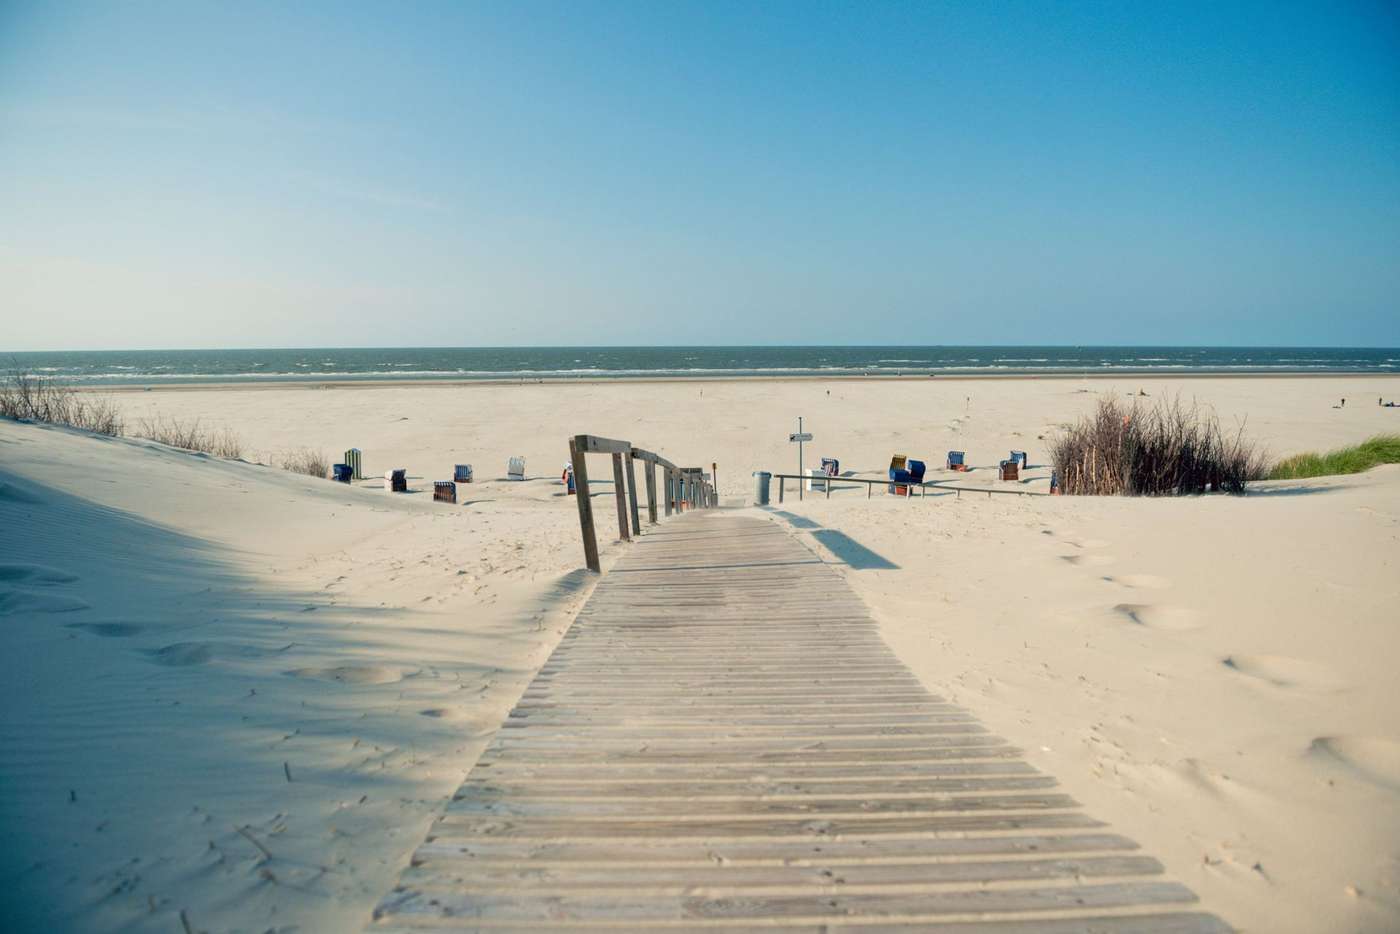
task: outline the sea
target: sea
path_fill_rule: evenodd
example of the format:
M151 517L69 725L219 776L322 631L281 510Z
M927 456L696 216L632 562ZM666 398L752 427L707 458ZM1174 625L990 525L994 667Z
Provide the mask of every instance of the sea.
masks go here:
M163 350L27 352L0 353L0 371L20 371L69 383L121 385L190 384L219 382L440 380L449 381L509 381L653 378L985 375L1176 374L1400 373L1400 348L1033 346L739 346L731 347L539 347Z

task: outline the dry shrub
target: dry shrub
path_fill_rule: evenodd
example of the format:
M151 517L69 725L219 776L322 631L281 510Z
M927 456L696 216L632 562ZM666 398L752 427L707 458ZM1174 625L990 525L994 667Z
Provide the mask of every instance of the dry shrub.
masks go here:
M80 392L68 386L34 376L24 371L14 371L0 385L0 416L71 427L111 436L121 436L124 427L120 410L110 398Z
M1165 398L1150 408L1135 401L1129 406L1114 396L1101 397L1096 411L1065 431L1051 443L1052 463L1063 493L1074 495L1183 495L1219 491L1241 494L1249 481L1263 479L1268 473L1268 463L1260 451L1243 437L1243 425L1232 436L1224 433L1214 413L1193 403L1186 405L1177 397Z
M324 479L328 477L330 469L329 459L324 452L310 448L303 447L289 452L281 456L278 460L278 466L290 471Z
M238 435L228 428L212 429L203 427L198 419L188 422L162 416L141 420L133 435L174 447L204 453L223 458L236 459L242 455L242 442Z

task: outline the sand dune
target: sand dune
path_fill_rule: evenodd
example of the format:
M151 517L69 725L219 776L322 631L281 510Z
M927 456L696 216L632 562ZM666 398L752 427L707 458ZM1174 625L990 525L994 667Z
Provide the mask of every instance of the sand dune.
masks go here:
M179 930L181 909L199 930L352 930L358 927L558 634L583 594L574 556L529 507L497 506L487 497L471 509L435 510L421 498L382 496L255 466L198 458L143 443L97 440L54 429L0 423L0 637L7 660L0 701L0 827L7 930ZM528 568L517 556L523 542L531 549Z

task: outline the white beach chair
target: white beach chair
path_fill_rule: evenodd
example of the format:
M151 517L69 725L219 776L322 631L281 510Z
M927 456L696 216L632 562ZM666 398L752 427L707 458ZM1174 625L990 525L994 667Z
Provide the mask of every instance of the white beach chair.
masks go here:
M508 467L508 479L512 480L523 481L525 477L525 457L510 457Z

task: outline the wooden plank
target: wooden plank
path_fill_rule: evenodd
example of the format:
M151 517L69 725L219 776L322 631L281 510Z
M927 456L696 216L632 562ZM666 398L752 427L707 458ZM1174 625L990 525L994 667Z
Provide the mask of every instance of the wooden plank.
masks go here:
M508 778L468 778L456 793L455 798L471 797L478 800L508 798L556 798L623 801L659 797L677 800L720 798L737 801L760 796L766 799L804 799L812 796L856 798L911 796L953 792L1020 791L1053 787L1056 783L1052 777L1038 774L882 780L873 776L857 781L774 781L766 776L753 777L748 780L710 781L681 780L602 782L528 777Z
M414 853L413 864L460 859L555 865L581 864L626 867L743 866L782 866L898 864L1070 854L1087 854L1134 851L1138 844L1120 835L1099 832L1045 835L1028 834L931 838L925 837L799 841L725 841L618 843L608 840L528 841L502 836L468 837L438 836L432 843L425 843Z
M793 815L739 819L709 819L690 821L670 819L635 821L505 817L448 813L435 822L429 834L475 835L508 833L521 838L566 839L605 838L639 840L694 839L715 840L831 837L909 835L985 831L1011 831L1102 827L1101 823L1078 813L1043 812L1019 814L928 814L888 817L811 817Z
M579 445L583 436L579 436L570 441L570 455L575 483L577 505L582 536L586 568L599 573L601 569L597 545L586 464L585 449Z
M1011 919L990 917L971 921L947 917L910 922L897 918L868 919L852 923L830 918L814 924L783 924L779 929L766 922L752 925L723 921L694 921L659 924L655 921L632 922L626 919L613 919L601 926L593 922L557 921L520 924L486 920L465 921L454 918L414 918L405 928L403 919L388 915L374 925L373 930L385 934L422 930L422 924L441 934L474 934L485 931L520 930L664 931L668 934L696 934L723 930L727 934L772 934L776 929L786 934L885 934L897 930L916 930L938 934L1227 934L1233 929L1212 915L1189 911L1163 913L1107 908L1074 917L1049 916L1044 912L1027 912Z
M913 893L849 894L840 892L741 898L702 895L646 897L645 893L622 895L555 894L547 898L522 898L486 893L401 891L381 905L380 914L418 915L531 922L547 922L566 918L582 920L680 921L700 919L751 923L766 919L821 921L832 917L850 922L865 917L896 916L920 918L977 913L1064 910L1135 905L1188 904L1196 900L1188 888L1173 882L1133 882L1028 888L989 888Z
M786 764L779 766L749 762L729 763L711 762L698 767L692 764L671 762L647 763L529 763L509 758L479 760L468 779L499 780L502 776L525 775L562 780L586 780L594 782L651 780L664 781L690 780L695 781L769 780L782 781L822 780L837 781L873 781L880 778L901 779L974 775L1039 774L1033 767L1015 757L1002 757L973 760L942 759L929 761L897 762L881 757L884 768L872 769L862 761L855 763Z
M518 818L646 823L656 820L688 822L771 820L780 818L910 816L956 813L1065 810L1078 806L1067 794L1035 793L952 793L921 797L839 796L810 795L775 798L752 796L700 799L669 797L650 797L619 801L610 799L510 798L466 790L448 804L447 815L487 815Z
M581 450L587 453L607 453L612 454L631 453L632 445L628 442L588 435L578 435Z
M656 477L657 465L654 460L647 460L645 464L645 482L647 498L648 518L649 524L654 525L658 524L657 495Z
M636 477L631 449L624 455L629 511L630 511L631 529L636 533L640 532L640 520L638 499L636 489Z
M613 471L615 493L619 530L619 538L624 541L630 541L631 537L629 526L628 513L626 501L626 492L627 488L625 483L621 453L615 452L611 455Z
M509 890L565 893L581 890L593 894L645 888L647 897L685 895L699 887L714 895L784 894L797 890L817 888L834 892L910 891L954 884L1034 881L1084 877L1090 878L1148 876L1164 871L1158 860L1144 856L1100 856L1009 860L843 865L816 862L809 865L736 867L712 861L707 867L585 867L557 864L548 868L508 863L476 863L468 867L439 862L418 864L404 873L400 883L422 890L494 893Z

